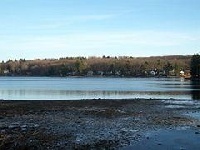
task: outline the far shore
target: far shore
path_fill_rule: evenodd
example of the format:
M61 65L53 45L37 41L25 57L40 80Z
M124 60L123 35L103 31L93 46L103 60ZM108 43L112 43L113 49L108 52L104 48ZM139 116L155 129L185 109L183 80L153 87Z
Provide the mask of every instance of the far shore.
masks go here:
M195 149L200 146L199 142L187 144L187 142L185 141L194 139L193 142L200 138L200 117L198 118L200 111L200 102L191 100L161 99L124 99L119 100L98 99L94 100L75 100L71 101L51 100L46 101L40 100L35 101L9 100L0 100L0 131L1 135L0 142L0 149L83 149L134 149L138 149L146 150L147 148L174 149L178 147L184 149ZM175 142L179 138L181 142ZM181 133L186 133L183 137Z

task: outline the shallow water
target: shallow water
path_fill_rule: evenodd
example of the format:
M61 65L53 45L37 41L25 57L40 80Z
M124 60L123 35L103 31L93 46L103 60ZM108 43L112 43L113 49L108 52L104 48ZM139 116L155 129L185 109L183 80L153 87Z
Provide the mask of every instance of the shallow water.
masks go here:
M66 100L89 99L122 99L143 98L170 99L185 99L189 100L196 99L200 100L200 88L199 83L193 83L188 80L184 80L179 78L85 78L69 77L64 78L58 77L0 77L0 99L11 100L22 100L26 99L31 100Z
M184 129L176 129L178 130L172 129L174 130L166 129L161 129L157 131L151 131L147 133L146 134L144 139L140 141L136 141L129 146L126 147L122 150L153 150L157 149L166 150L199 150L200 146L200 134L195 134L200 131L196 130L198 129L186 129L182 128Z

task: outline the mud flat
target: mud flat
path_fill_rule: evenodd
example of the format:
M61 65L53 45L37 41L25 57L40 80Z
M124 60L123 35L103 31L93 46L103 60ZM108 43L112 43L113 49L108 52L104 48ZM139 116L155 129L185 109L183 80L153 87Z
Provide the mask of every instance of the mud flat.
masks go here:
M0 149L127 149L125 150L134 149L196 149L200 147L200 120L200 101L167 99L166 100L158 99L140 99L118 100L108 100L89 100L67 101L8 101L0 100Z

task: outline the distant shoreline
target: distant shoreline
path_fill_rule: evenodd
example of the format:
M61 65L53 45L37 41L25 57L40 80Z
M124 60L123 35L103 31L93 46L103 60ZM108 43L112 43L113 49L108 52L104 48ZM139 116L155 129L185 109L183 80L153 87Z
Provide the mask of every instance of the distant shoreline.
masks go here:
M3 60L0 64L0 75L5 76L58 76L62 77L71 76L94 76L129 77L159 77L176 76L180 76L180 71L186 71L186 73L190 73L190 66L191 56L186 56L188 55L182 56L177 55L175 56L168 56L146 57L134 57L130 56L114 57L107 56L97 57L66 57L58 59L42 59L28 60L24 59L16 60L9 60L5 62Z
M10 75L4 76L6 75L0 75L0 77L40 77L38 78L42 77L41 78L45 77L54 78L54 77L57 78L182 78L184 77L176 76L97 76L99 75L93 76L32 76L24 75L20 76L14 75Z

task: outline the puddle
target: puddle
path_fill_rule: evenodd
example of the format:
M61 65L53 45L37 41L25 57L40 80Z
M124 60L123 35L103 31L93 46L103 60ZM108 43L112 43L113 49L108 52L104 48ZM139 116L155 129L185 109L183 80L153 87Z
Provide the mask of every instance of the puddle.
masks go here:
M194 129L188 128L185 128L181 129L176 129L178 130L172 129L162 129L155 131L147 132L142 140L131 143L131 145L124 148L122 149L125 150L131 150L135 149L144 150L152 150L156 149L169 150L184 150L188 149L195 150L199 150L200 146L200 136L199 131Z
M162 100L162 102L163 102L167 105L164 107L169 108L185 108L189 107L198 108L200 107L200 103L198 101L186 100Z
M181 105L195 105L198 104L194 101L190 100L163 100L164 103L168 104Z
M190 113L186 113L185 115L193 118L196 119L200 120L200 112L188 112Z
M181 105L168 105L164 107L168 108L185 108L185 106Z

